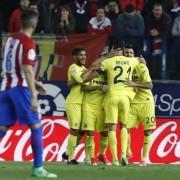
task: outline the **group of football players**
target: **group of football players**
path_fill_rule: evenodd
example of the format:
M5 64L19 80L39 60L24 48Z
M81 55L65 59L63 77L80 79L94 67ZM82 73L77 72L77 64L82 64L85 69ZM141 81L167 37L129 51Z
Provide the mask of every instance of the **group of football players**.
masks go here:
M130 129L138 127L141 121L144 129L144 141L142 159L140 162L140 166L146 166L149 150L151 143L151 131L156 128L155 119L155 112L153 95L151 91L152 87L152 83L146 63L143 57L135 57L133 48L129 47L124 47L119 43L106 55L101 57L93 62L90 69L85 69L86 51L82 48L74 48L72 52L73 63L68 70L68 85L70 88L70 92L66 100L66 111L70 129L70 133L68 143L67 152L63 154L63 158L68 159L68 164L79 164L75 158L74 153L75 148L78 144L84 134L86 134L85 147L85 155L86 153L85 163L96 165L100 161L107 165L111 165L110 161L107 159L106 154L107 146L110 146L112 157L112 165L119 166L117 147L116 129L119 121L121 132L121 161L122 165L127 165L128 161L127 158L133 156L131 149L131 142ZM94 131L100 132L100 149L96 158L95 154Z

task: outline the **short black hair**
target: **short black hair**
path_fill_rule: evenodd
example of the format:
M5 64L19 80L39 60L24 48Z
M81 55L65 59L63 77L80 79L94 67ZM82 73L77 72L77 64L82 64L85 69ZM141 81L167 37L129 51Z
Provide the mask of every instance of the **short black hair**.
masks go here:
M127 4L125 8L125 12L130 13L132 13L135 9L134 5L130 4Z
M105 11L104 7L102 6L98 6L96 9L96 13L99 9L103 9Z
M72 56L77 56L81 51L85 51L85 49L80 47L75 47L72 51Z
M114 49L119 49L119 48L123 49L124 47L124 41L120 40L116 40L118 41L114 41L113 46Z
M33 24L35 19L38 19L38 15L34 10L28 9L27 10L23 10L21 18L21 24L22 28L28 28L32 27Z
M153 6L153 8L157 6L160 7L164 8L163 7L163 5L162 4L158 2L159 3L155 3Z

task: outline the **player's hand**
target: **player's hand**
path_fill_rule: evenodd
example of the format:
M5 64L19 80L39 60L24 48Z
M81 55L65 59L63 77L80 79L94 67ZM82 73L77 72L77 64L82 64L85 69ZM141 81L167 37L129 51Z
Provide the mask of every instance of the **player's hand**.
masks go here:
M33 97L35 98L32 98L31 103L31 108L32 112L38 112L38 102L37 97Z
M108 90L108 85L102 85L101 91L102 90L103 92L107 92Z
M127 79L126 80L125 85L128 87L136 87L136 83L134 81Z
M146 65L146 61L144 57L141 55L140 55L139 59L138 57L139 62Z
M41 95L45 95L46 94L46 90L42 82L38 81L36 81L36 89L39 93Z
M72 88L76 83L76 82L72 80L68 80L67 82L67 86L70 88Z

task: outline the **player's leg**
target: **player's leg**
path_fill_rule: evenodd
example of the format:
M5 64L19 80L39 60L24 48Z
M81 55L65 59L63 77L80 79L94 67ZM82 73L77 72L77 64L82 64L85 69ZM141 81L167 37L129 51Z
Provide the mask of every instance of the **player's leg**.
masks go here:
M70 129L70 135L69 135L67 151L68 157L68 164L78 164L78 163L75 159L74 154L75 148L77 144L77 140L79 133L81 122L81 104L67 104L66 107L66 111L69 125Z
M16 113L14 109L14 107L9 97L10 91L11 90L7 90L5 91L0 91L0 139L4 137L5 136L7 131L8 131L9 127L15 124L17 118L16 117Z
M106 151L108 146L108 131L101 131L100 134L101 135L100 138L100 149L98 155L98 159L106 165L111 165L111 163L108 159L106 155Z
M87 131L86 137L86 141L85 145L87 148L87 152L86 156L89 156L90 157L91 165L95 166L97 165L97 161L95 157L95 150L94 135L94 131Z
M100 108L97 115L96 127L96 131L100 133L100 149L98 153L98 157L99 161L100 161L107 165L111 165L110 161L108 160L106 156L106 152L108 145L108 128L106 124L105 123L105 114L104 110Z
M78 146L81 140L85 134L85 131L80 130L79 133L78 137L77 138L77 142L76 146ZM67 151L66 151L62 154L62 158L65 160L68 160L69 158Z
M127 158L131 158L132 156L131 143L131 132L130 134L131 129L127 129L128 133L128 141L127 150L126 154Z
M33 166L33 170L32 175L36 177L56 178L57 178L57 175L52 173L50 173L43 168L42 154L43 150L43 145L42 138L43 134L42 131L42 127L41 122L39 118L39 113L37 112L32 112L31 109L31 96L30 92L28 88L21 87L17 87L10 90L12 91L11 96L11 101L13 102L14 108L16 112L17 117L20 122L20 125L28 125L31 130L31 143L34 159ZM16 99L15 100L14 95L16 95Z
M127 163L127 159L126 155L128 143L128 132L126 126L126 125L128 121L130 106L130 101L128 97L124 96L120 96L119 101L119 115L121 131L121 155L122 165L126 165Z
M112 164L116 166L120 165L119 164L117 153L117 143L116 130L118 115L118 108L117 101L118 103L118 98L114 97L110 97L104 102L105 116L105 123L107 124L108 128L108 139L111 152L112 156L113 163Z
M142 122L144 129L144 137L143 154L142 159L140 163L140 166L146 166L147 160L147 159L149 152L151 144L151 134L152 130L156 128L155 115L154 102L152 101L151 103L145 104L144 104L142 109L143 109L141 116Z
M89 164L89 160L90 160L90 164L93 165L97 165L97 162L95 156L95 148L94 137L95 125L97 117L95 116L97 116L95 110L90 108L89 106L89 110L85 110L83 111L82 122L81 130L86 131L85 149L86 158L85 159L85 163L88 164Z
M131 103L130 108L127 124L126 125L128 133L128 139L127 154L127 158L131 158L132 157L131 142L131 136L130 132L131 128L138 128L139 125L138 112L141 111L139 105L140 104L132 104Z

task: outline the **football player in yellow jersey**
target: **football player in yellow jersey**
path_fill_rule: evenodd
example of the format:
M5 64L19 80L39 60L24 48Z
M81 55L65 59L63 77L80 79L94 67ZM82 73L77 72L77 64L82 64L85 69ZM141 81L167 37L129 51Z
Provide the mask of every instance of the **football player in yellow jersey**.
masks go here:
M127 128L129 129L138 127L140 122L142 122L144 130L144 140L143 151L143 155L142 159L140 163L140 166L146 166L146 162L151 142L151 136L150 138L151 130L152 130L156 128L155 117L155 110L154 99L151 91L152 87L152 82L150 77L148 67L143 64L138 64L140 65L136 66L133 72L133 81L129 80L125 83L129 86L137 88L136 89L136 94L132 102L131 102L129 119L127 123ZM125 51L125 55L128 57L132 57L134 56L134 52L132 48L126 48ZM131 154L130 145L131 140L130 139L130 134L129 132L129 137L128 150L127 154Z
M106 113L105 121L108 125L109 129L108 135L109 139L109 143L112 155L113 161L113 165L119 166L119 163L117 155L117 148L116 127L118 119L120 120L121 128L121 151L122 151L121 155L122 165L126 165L127 163L126 155L128 139L128 133L126 127L126 125L128 118L130 106L130 102L133 98L135 94L133 88L125 86L126 79L132 79L132 73L135 67L135 66L139 64L139 62L137 58L131 58L125 57L121 55L117 55L119 56L114 56L105 60L101 62L101 70L105 72L106 72L107 78L107 82L109 89L105 96L104 103L105 115ZM121 48L123 47L118 47Z
M89 75L90 73L91 75L91 70L89 71L88 72L84 66L86 58L86 51L82 48L74 48L72 52L72 55L74 63L68 68L68 80L71 81L75 81L75 85L70 89L70 92L66 99L65 106L70 129L70 133L68 143L67 153L69 157L68 158L68 163L71 164L78 164L78 163L74 158L74 148L76 147L77 141L77 136L79 136L79 134L82 118L82 104L84 93L84 91L82 91L81 86L84 82L88 81Z
M100 149L98 157L98 159L107 165L111 165L111 164L108 160L105 154L108 144L108 130L106 125L105 124L105 116L103 108L103 103L105 92L105 90L106 92L108 87L106 84L105 78L103 74L99 76L90 81L90 83L82 86L82 88L85 92L83 102L83 116L82 125L81 129L86 132L86 141L87 151L89 152L86 152L90 158L91 162L91 165L97 165L97 161L95 157L94 148L94 132L96 131L100 132L101 135L100 140Z

